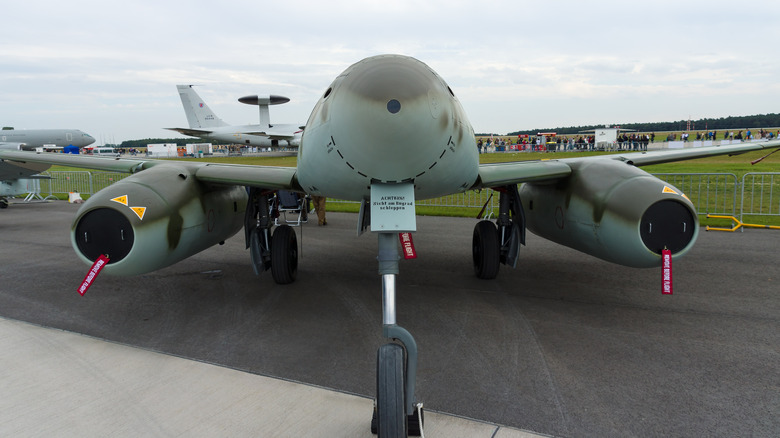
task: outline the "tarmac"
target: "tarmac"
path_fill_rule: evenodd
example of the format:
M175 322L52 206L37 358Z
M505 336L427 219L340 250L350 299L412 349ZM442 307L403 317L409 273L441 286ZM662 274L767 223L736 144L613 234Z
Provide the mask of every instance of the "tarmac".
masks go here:
M373 399L297 382L257 375L228 368L119 344L60 330L42 327L0 317L0 347L5 352L0 360L2 369L3 397L0 401L0 435L11 437L94 437L101 436L124 437L249 437L371 437L369 426L373 408ZM540 436L504 426L429 411L424 413L427 424L425 435L432 437L483 437L526 438Z
M14 204L0 214L0 436L368 436L374 390L376 348L381 344L381 289L376 260L376 237L369 233L357 237L355 214L328 213L328 227L309 223L297 229L301 254L297 282L286 286L275 285L269 274L254 276L241 234L173 266L138 277L99 277L83 298L75 291L89 268L75 258L68 235L77 206L61 202ZM661 269L638 270L610 264L530 235L517 269L502 267L497 280L483 282L472 275L470 245L474 219L418 217L417 259L402 261L398 284L398 321L414 335L421 350L416 398L425 403L425 437L630 436L780 436L780 278L778 270L780 234L769 229L733 233L701 232L696 248L674 263L674 295L661 295Z

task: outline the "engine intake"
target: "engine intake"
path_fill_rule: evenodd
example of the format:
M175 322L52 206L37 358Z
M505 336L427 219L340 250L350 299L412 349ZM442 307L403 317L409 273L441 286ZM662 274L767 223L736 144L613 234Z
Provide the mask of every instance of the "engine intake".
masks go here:
M134 231L129 219L119 211L111 208L99 207L86 213L77 221L74 233L77 250L89 260L96 260L101 254L109 257L111 263L116 263L124 259L130 252L134 243Z
M642 215L640 229L640 235L643 243L649 250L660 255L662 250L668 249L674 254L678 254L686 248L692 241L695 230L696 216L685 204L668 199L657 202L649 207Z

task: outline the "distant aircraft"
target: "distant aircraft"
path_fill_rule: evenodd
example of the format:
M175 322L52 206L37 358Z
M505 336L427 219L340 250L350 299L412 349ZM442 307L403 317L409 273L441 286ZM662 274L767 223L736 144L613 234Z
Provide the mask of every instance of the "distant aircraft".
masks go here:
M83 147L93 143L95 139L88 134L76 129L31 129L23 130L5 129L0 131L0 150L33 150L44 147L61 148L69 146ZM38 164L23 166L11 166L6 163L0 163L0 210L9 206L7 197L20 195L29 193L35 175L51 167Z
M664 248L678 258L690 250L700 230L694 205L680 190L642 170L638 166L780 147L780 141L548 160L480 165L473 128L452 89L428 65L408 56L384 55L367 58L349 67L328 86L309 116L298 153L297 168L127 159L97 161L87 157L0 151L0 158L13 163L50 163L135 173L92 196L79 211L72 227L72 243L79 257L88 264L108 254L107 274L135 275L163 268L235 235L242 227L256 273L270 269L276 283L290 283L296 278L298 259L297 239L292 227L280 225L273 230L268 205L270 192L280 189L362 202L357 230L371 229L377 236L383 300L383 335L395 341L381 346L378 351L376 421L381 436L403 436L422 425L414 394L418 348L411 334L396 323L395 282L399 269L399 232L415 232L414 201L491 187L500 193L498 218L476 222L470 250L476 275L485 279L495 278L501 264L516 266L527 228L540 236L608 261L631 267L660 267Z
M194 90L192 85L176 85L189 123L189 128L165 128L185 135L224 142L262 147L299 147L303 127L299 125L285 124L271 124L270 119L269 106L289 102L289 98L274 95L264 96L246 96L238 99L245 104L257 105L259 109L260 123L256 125L228 125L216 115Z
M41 147L50 146L61 148L70 145L80 147L86 146L95 142L95 139L91 136L78 129L26 129L22 130L10 129L0 130L0 147L7 148L12 148L16 145L20 146L22 150L34 150Z
M5 162L0 162L0 209L4 209L9 206L8 197L23 195L29 194L34 191L37 184L35 175L48 169L50 165L34 163L11 165ZM0 146L0 150L10 150L5 148L5 146Z

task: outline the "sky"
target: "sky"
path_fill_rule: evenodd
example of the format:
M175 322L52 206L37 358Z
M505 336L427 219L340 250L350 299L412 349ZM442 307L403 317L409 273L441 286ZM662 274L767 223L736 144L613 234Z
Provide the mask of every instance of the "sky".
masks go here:
M0 29L0 125L23 129L46 128L76 128L93 135L99 144L135 139L184 137L165 127L188 127L175 84L197 84L198 93L222 119L231 124L258 123L257 107L238 103L239 96L273 94L289 97L290 103L271 107L271 122L304 124L317 100L336 76L352 64L368 56L393 52L418 58L440 74L459 98L476 132L504 134L511 131L596 124L618 124L726 117L780 112L780 1L673 1L491 0L469 1L452 0L204 1L27 0L4 4Z

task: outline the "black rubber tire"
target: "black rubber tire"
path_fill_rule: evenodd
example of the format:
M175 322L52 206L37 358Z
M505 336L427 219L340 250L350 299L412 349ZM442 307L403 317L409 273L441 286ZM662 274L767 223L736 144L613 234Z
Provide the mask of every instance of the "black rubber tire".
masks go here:
M298 257L297 238L294 230L289 225L281 225L276 228L272 236L271 253L271 269L273 278L277 284L287 284L291 283L295 280L297 273Z
M399 344L390 343L380 346L377 355L377 428L378 436L382 438L407 438L407 418L405 408L406 404L405 393L405 369L403 348Z
M472 253L475 272L478 278L485 279L495 279L498 273L500 264L500 246L497 228L491 221L484 220L477 223L474 229L472 244Z

